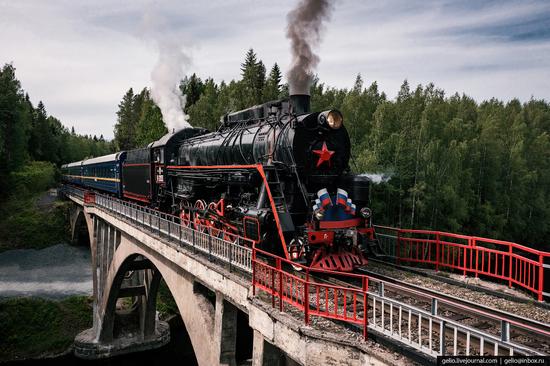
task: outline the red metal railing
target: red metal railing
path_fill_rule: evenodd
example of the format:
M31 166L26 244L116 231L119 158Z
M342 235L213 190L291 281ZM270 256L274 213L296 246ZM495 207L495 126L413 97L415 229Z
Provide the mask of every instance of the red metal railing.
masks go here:
M304 322L309 325L310 316L317 316L342 321L359 325L363 328L363 336L367 340L368 314L368 276L324 270L314 270L270 253L254 248L252 262L252 274L253 295L258 288L271 296L272 307L278 306L280 311L284 311L287 304L298 310L303 312ZM343 286L316 281L311 275L315 273L322 274L328 276L332 275L340 277L352 278L361 283L361 287L351 285ZM293 267L301 269L298 273Z
M85 191L83 198L85 206L86 205L91 205L95 204L95 193L90 191Z
M436 270L449 269L460 271L464 275L484 276L501 280L507 283L509 287L517 286L535 294L539 302L544 300L544 286L545 268L548 270L548 265L545 266L545 258L550 258L550 253L534 249L510 242L492 239L436 231L403 229L381 226L376 226L377 231L387 236L388 232L395 239L393 252L397 263L404 262L433 265Z

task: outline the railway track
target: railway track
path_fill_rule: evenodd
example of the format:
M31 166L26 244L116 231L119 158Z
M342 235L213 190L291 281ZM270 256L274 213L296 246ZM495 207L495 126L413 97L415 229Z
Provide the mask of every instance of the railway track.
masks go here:
M406 346L421 359L434 361L437 355L544 355L550 352L550 328L547 324L523 318L519 315L505 312L418 286L408 284L393 278L362 270L361 274L369 275L369 288L367 309L369 333L384 337L386 343L393 344L399 348ZM322 281L338 286L350 286L349 282L333 277L324 278L316 277L315 281Z
M417 300L423 300L423 304L416 304L436 315L444 315L447 311L455 314L450 316L463 322L468 320L482 324L478 321L487 321L493 323L493 328L498 330L492 334L499 333L503 341L526 336L542 341L543 348L547 353L550 349L550 324L537 321L523 316L487 306L440 292L408 283L361 268L358 272L369 276L372 284L376 284L379 294L384 296L388 290L392 293L394 298L402 301L405 294Z

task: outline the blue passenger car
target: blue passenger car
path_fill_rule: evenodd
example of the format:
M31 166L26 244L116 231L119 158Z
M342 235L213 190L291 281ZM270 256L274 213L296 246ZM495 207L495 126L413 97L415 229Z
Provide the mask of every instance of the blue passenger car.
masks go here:
M70 163L61 166L62 180L65 182L74 184L81 185L82 181L82 160L77 162Z
M116 195L117 197L121 197L121 165L125 158L127 152L121 152L113 154L85 160L82 163L81 172L82 170L82 178L81 185L93 189L108 192Z

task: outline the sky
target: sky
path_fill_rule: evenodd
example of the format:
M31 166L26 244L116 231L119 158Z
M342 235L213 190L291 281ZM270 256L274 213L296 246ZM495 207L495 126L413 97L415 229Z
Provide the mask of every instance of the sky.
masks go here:
M196 73L203 78L210 76L217 81L240 78L240 65L247 50L252 47L268 69L276 62L286 71L290 62L289 41L285 38L286 15L296 4L298 0L220 0L200 1L192 0L156 1L126 0L110 1L48 0L0 0L0 65L13 62L19 80L35 105L42 99L48 112L79 133L101 135L112 139L118 103L129 87L140 90L151 85L151 72L159 54L153 41L156 37L176 39L192 62L183 70L186 75ZM531 98L550 100L550 1L473 0L469 1L399 0L335 0L331 20L324 26L322 42L317 50L321 60L316 72L322 82L335 87L352 87L359 72L367 85L376 80L380 89L393 99L406 78L411 85L433 83L448 94L465 93L480 102L494 97L507 101L515 97L525 102Z

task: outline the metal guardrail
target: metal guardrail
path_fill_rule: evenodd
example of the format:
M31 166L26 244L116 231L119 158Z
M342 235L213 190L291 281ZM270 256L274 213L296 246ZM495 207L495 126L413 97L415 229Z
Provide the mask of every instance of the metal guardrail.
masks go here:
M426 264L434 267L435 271L443 269L460 271L464 275L484 276L489 278L506 282L509 287L516 286L533 293L539 301L543 301L545 297L550 297L550 293L544 291L544 280L548 280L550 268L550 253L523 246L515 243L492 239L436 231L403 229L381 226L375 226L379 242L387 255L394 258L397 263L404 262Z
M476 329L457 322L387 297L383 295L369 292L370 315L369 328L377 331L395 340L403 343L419 351L432 357L447 355L496 355L545 355L543 353L516 343L500 339L496 336Z
M446 355L492 355L496 356L521 355L546 355L545 353L519 343L510 340L510 323L501 323L503 327L501 337L484 330L458 322L447 317L438 310L439 306L439 301L432 301L430 310L426 310L388 296L384 289L385 281L368 276L369 280L367 309L368 315L368 329L372 331L376 331L397 342L406 345L431 358ZM336 278L329 278L330 283L344 286L348 284ZM360 300L358 318L363 318L363 302ZM343 297L341 301L351 303L351 298L344 299L346 295L338 295ZM357 284L356 289L362 290Z
M90 198L81 190L71 187L65 187L64 192L76 196L88 204L92 203L98 208L111 213L116 217L125 219L156 235L161 238L207 255L209 259L215 258L230 265L230 271L234 267L249 273L252 273L252 241L246 238L232 234L233 241L211 235L211 228L207 227L192 228L182 226L179 217L165 213L112 197L94 193L94 199Z

